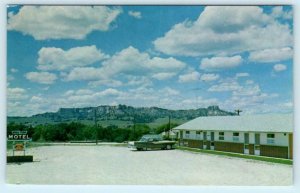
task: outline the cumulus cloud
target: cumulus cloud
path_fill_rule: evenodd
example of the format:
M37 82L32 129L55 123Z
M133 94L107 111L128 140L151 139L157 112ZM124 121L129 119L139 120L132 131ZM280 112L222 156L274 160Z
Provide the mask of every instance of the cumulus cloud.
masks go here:
M110 79L106 79L104 80L92 81L88 83L88 85L93 87L102 86L117 87L121 86L124 84L121 81L117 80Z
M155 49L166 54L172 55L191 56L199 56L219 54L230 54L230 55L247 51L251 51L274 48L279 48L292 46L293 42L292 32L288 24L284 24L280 23L273 17L263 12L263 9L257 6L206 6L204 10L200 15L196 21L185 21L175 25L162 37L157 38L154 42Z
M54 83L54 82L57 78L57 76L55 74L47 72L28 72L30 73L26 73L25 76L27 79L33 82L36 82L42 84L50 84Z
M10 72L14 73L18 72L18 69L12 68L11 67Z
M116 96L121 94L123 93L117 90L112 88L109 88L105 90L94 94L97 96L111 96L115 95Z
M293 49L289 47L284 47L286 48L272 49L267 49L256 51L250 53L249 58L250 61L261 62L277 62L287 60L292 58L293 56Z
M250 73L236 73L236 78L245 77L251 76L248 74Z
M16 13L9 13L8 24L8 30L12 30L19 31L26 35L32 35L36 40L57 39L84 39L87 35L93 31L105 31L109 30L111 24L117 17L122 11L120 8L111 8L104 6L29 6L25 5Z
M164 72L162 73L157 73L152 76L154 78L158 80L164 80L169 79L175 76L176 74L177 73L172 73Z
M71 105L72 104L76 106L85 106L99 103L99 100L108 101L106 97L115 97L123 94L122 93L122 92L118 90L111 88L107 88L107 89L100 91L94 91L86 89L74 91L75 90L70 90L65 93L64 95L67 97L64 102L66 106L67 105Z
M219 100L215 98L211 98L207 99L201 97L197 97L193 99L185 99L181 101L181 105L191 108L192 108L195 109L193 108L205 107L214 105L218 105L220 102Z
M91 46L75 47L68 50L64 50L60 48L52 47L44 47L39 50L38 55L39 55L38 62L39 66L37 67L38 69L47 71L50 70L66 70L71 69L75 67L80 67L92 64L98 61L108 58L109 56L103 53L99 50L96 48L97 47L93 45Z
M151 80L147 77L143 76L127 76L128 81L127 81L126 85L133 86L141 86L141 88L145 88L152 85L153 84Z
M200 80L200 73L195 71L185 74L179 76L179 80L177 80L181 83L194 82Z
M287 69L286 65L282 64L275 64L273 67L274 71L278 72L282 71L285 71Z
M223 103L222 106L227 109L242 109L245 114L261 113L280 112L286 111L286 109L282 109L281 104L279 103L274 104L270 101L274 101L274 98L278 97L278 94L274 93L264 93L260 91L258 91L256 87L252 87L253 90L251 92L251 88L243 95L234 95Z
M217 74L205 74L201 75L201 76L200 80L210 82L210 81L214 81L218 79L219 79L219 75Z
M292 11L284 11L282 6L277 6L273 8L272 11L271 16L275 18L291 19L293 18L293 14Z
M44 98L43 98L39 96L32 96L30 100L30 102L35 103L40 103L44 102Z
M259 85L255 85L251 86L241 87L236 90L233 90L233 96L252 96L257 95L261 93L261 89L260 89Z
M173 95L178 95L181 93L179 91L169 87L165 87L164 89L160 90L160 92L166 95L170 95L168 96Z
M129 11L128 14L133 17L139 19L143 18L142 17L141 12L135 11Z
M254 81L252 80L248 80L244 83L246 83L246 85L254 84Z
M87 67L75 68L67 75L67 80L92 80L107 79L119 74L132 75L136 76L143 74L151 74L167 72L168 73L174 73L184 68L186 64L172 57L166 58L155 57L151 58L149 54L141 52L135 48L131 46L115 54L111 57L103 62L101 68Z
M210 92L219 92L234 91L238 90L242 88L236 80L229 79L227 80L218 81L221 82L212 86L207 90Z
M201 61L200 68L206 70L215 70L222 69L231 68L239 66L242 62L242 57L238 55L237 56L227 57L221 57L203 58Z
M17 88L7 88L7 96L9 101L21 100L24 99L28 98L27 91L25 89L16 87Z

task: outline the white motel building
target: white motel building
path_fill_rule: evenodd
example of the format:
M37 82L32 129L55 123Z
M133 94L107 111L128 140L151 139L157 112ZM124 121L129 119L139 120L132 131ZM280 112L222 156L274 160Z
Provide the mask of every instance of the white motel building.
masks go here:
M217 116L199 117L172 129L172 131L176 133L180 146L185 146L195 148L205 149L230 152L264 156L291 159L293 158L293 114L269 114L263 115L251 115L229 116Z

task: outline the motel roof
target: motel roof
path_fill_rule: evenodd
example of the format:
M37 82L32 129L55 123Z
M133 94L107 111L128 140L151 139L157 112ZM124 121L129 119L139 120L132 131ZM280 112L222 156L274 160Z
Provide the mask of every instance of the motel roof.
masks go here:
M251 115L229 116L217 116L199 117L183 124L172 129L175 130L193 130L197 131L201 130L224 131L233 131L256 132L285 132L289 133L293 132L293 114L262 114L260 115Z

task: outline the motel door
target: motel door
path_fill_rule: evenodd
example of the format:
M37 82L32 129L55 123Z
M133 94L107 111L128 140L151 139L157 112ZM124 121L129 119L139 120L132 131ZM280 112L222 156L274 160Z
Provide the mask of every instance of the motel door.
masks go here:
M207 132L205 132L207 131L203 132L203 149L206 149L207 147L207 143L206 145L207 141L206 142L207 138Z
M214 132L211 132L211 136L210 149L213 150L214 150Z
M180 138L179 143L181 147L183 144L182 139L183 141L183 132L184 131L180 130Z
M249 133L244 133L244 154L249 154Z
M254 151L255 155L260 155L260 135L261 134L257 133L255 135L255 144Z

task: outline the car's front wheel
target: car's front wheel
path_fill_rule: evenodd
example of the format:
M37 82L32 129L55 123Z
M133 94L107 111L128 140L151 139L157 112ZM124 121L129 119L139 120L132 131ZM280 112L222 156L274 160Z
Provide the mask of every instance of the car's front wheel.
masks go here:
M168 150L169 150L173 147L171 145L167 145L166 148Z
M137 148L137 151L141 151L143 149L141 148Z

